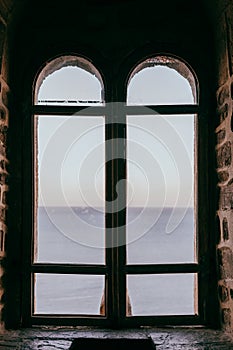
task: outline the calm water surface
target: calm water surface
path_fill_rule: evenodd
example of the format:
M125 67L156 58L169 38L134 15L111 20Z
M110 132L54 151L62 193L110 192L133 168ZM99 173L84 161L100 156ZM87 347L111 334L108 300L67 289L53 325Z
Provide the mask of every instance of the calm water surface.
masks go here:
M127 219L127 260L129 264L191 263L195 261L194 230L194 216L193 209L175 208L161 208L129 208ZM44 208L40 207L38 211L38 247L36 261L42 263L105 264L104 237L104 215L101 209L84 208L76 207L71 208L55 207ZM105 283L105 276L79 275L35 274L35 313L54 314L99 314L99 307ZM163 315L168 314L173 315L194 314L194 295L196 274L181 274L171 275L135 275L127 276L127 284L134 315Z

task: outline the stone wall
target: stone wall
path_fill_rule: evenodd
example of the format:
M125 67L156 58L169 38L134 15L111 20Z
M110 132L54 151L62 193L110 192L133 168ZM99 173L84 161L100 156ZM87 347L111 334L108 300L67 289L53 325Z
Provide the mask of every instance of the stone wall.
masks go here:
M8 68L7 45L6 41L7 25L8 16L10 11L10 1L6 0L0 2L0 331L4 329L4 316L3 318L5 299L5 282L6 251L8 235L7 224L8 202L8 190L9 170L7 138L9 123L9 110L10 90L8 84Z
M218 214L220 221L220 230L219 241L217 246L218 252L219 291L219 297L221 309L221 319L223 328L229 331L233 329L233 153L232 155L233 147L233 6L232 2L228 2L227 6L219 10L216 32L216 40L217 70L218 74L217 79L217 119L216 138L217 144L216 148L218 184L220 190Z
M8 178L8 162L6 150L7 134L8 127L9 113L7 106L7 97L9 92L9 88L6 82L2 75L0 79L1 88L0 97L0 277L2 281L0 283L0 329L3 325L1 314L2 309L4 306L4 288L3 281L6 250L7 228L6 224L7 206Z
M233 7L232 0L213 1L209 1L210 6L209 11L216 11L213 15L213 27L216 34L216 70L217 74L216 79L217 116L216 129L216 163L218 179L219 196L217 216L219 224L219 238L217 243L218 257L218 272L219 280L218 284L220 307L221 305L221 319L223 328L227 330L233 330L233 153L232 155L233 147ZM8 84L9 80L8 73L8 60L6 39L8 16L11 4L14 0L0 0L0 330L4 328L4 303L6 299L4 293L4 286L6 259L6 247L10 244L15 245L14 237L19 231L14 229L8 214L8 171L9 167L8 160L7 136L9 124L9 106L10 90ZM11 187L11 199L15 196L14 189L15 188ZM11 178L19 176L11 171ZM12 312L15 312L15 305L11 305ZM18 146L16 141L14 151L16 151ZM11 200L11 207L13 210L13 200ZM15 180L14 183L18 184L20 182ZM8 219L8 224L6 227L6 219ZM11 286L15 287L13 281ZM14 167L20 172L17 166Z
M1 73L0 80L0 329L4 327L2 313L4 306L4 270L6 254L7 227L6 225L7 207L8 178L8 164L6 142L7 144L7 136L9 117L8 103L9 89L5 77Z

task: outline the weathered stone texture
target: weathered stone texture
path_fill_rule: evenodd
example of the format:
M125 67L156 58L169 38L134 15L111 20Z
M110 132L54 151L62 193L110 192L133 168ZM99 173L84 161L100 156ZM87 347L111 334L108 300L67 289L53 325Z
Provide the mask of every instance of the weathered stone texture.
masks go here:
M217 97L218 102L218 106L222 106L226 101L229 97L229 88L228 84L226 85L222 88L220 90L218 94L218 99Z
M174 329L170 328L166 329L153 328L149 330L140 330L136 329L128 330L120 330L116 331L112 330L94 330L82 331L82 329L61 331L57 330L51 330L46 331L40 330L28 330L8 332L0 336L0 349L31 350L68 350L71 346L73 340L79 338L108 338L112 339L117 338L131 338L146 339L151 338L157 350L172 350L176 349L191 350L228 350L233 349L233 342L230 336L223 333L224 332L205 329Z
M226 289L226 287L222 285L222 287L220 284L219 289L219 295L221 302L227 302L229 299L229 292L227 287Z
M220 193L220 209L225 210L233 209L233 187L232 185L223 188Z
M219 119L218 117L220 124L228 117L228 112L229 108L228 104L225 104L224 106L218 109L218 113Z
M222 38L217 47L218 53L218 78L219 88L217 92L218 121L220 125L225 120L224 128L217 132L217 143L219 146L222 142L226 142L217 151L217 168L222 168L227 167L227 170L218 171L218 177L220 189L219 208L219 214L222 219L221 236L220 245L218 251L219 275L219 298L221 303L222 313L222 327L228 331L232 329L233 305L232 306L233 294L232 282L233 276L233 257L232 232L231 227L233 223L231 218L233 207L233 189L232 174L233 170L232 161L232 153L231 144L233 128L233 83L233 5L232 1L225 1L224 6L219 17L218 29L219 27L218 39ZM227 118L230 117L230 128ZM223 213L228 210L228 215Z
M231 164L232 159L231 150L231 143L232 142L228 141L218 150L217 155L217 162L218 168L229 167Z
M232 270L233 262L233 254L232 250L228 247L223 247L218 250L218 255L219 271L219 275L220 279L233 279L233 268Z
M222 320L224 327L224 328L229 329L231 328L231 309L229 308L224 308L222 311Z
M8 180L9 175L8 172L7 145L7 139L9 120L9 110L8 106L9 100L9 94L10 90L6 82L2 76L2 68L0 64L1 73L0 78L0 186L1 190L0 197L0 271L0 326L0 330L4 328L4 323L3 316L4 312L5 294L5 264L7 244L6 243L6 236L7 232L6 219L7 206ZM0 47L1 64L4 56L3 51L5 41L5 37L1 37L2 33L0 26L0 40L2 39Z
M223 221L223 225L222 223L223 229L222 228L223 235L223 239L224 241L229 240L229 234L228 223L227 218L224 218Z
M219 244L221 241L221 224L220 219L218 214L217 213L215 222L216 224L216 244Z
M226 171L221 171L219 172L218 173L218 177L219 183L221 183L226 182L229 178L229 173Z
M227 130L224 129L220 130L217 134L217 143L219 144L223 142L226 136L226 131Z

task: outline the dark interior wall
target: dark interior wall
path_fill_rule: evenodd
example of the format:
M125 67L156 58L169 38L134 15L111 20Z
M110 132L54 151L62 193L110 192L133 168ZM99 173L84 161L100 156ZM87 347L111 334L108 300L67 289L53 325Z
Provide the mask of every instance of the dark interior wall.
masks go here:
M203 118L203 123L206 133L203 137L202 146L204 150L201 156L201 163L209 162L210 171L214 171L212 180L203 177L201 188L215 188L214 162L214 129L216 125L215 111L216 107L215 94L217 88L223 85L229 77L229 73L224 77L225 62L221 55L222 39L226 40L226 29L219 21L220 12L226 10L226 4L220 6L221 1L217 2L218 13L208 6L210 2L181 0L161 2L152 1L112 0L94 0L80 1L68 0L64 2L52 0L39 2L22 0L14 2L13 7L9 6L4 27L7 34L4 38L5 50L2 72L5 71L6 80L12 96L10 103L10 118L8 136L8 158L10 162L10 190L8 196L9 207L7 217L8 238L7 243L7 257L4 261L5 270L3 287L6 291L3 303L4 307L2 317L8 327L18 327L21 323L21 311L22 281L25 277L24 272L24 264L29 257L22 258L23 246L23 237L30 235L32 221L28 210L31 204L31 181L29 168L31 153L22 151L26 148L30 149L29 128L30 109L33 82L36 74L46 61L60 54L74 53L89 58L103 75L103 79L109 82L106 86L106 96L108 97L116 84L123 87L130 70L143 58L160 53L170 54L181 57L189 63L197 74L200 86L200 102L204 101L203 115L213 115L210 119ZM208 205L202 209L204 219L209 220L208 215L215 217L215 201L208 200L208 195L203 193ZM124 95L111 94L115 101L122 101ZM215 254L211 256L213 275L216 265ZM216 230L210 223L208 230L215 236ZM216 285L214 278L210 283L214 289ZM215 237L210 242L214 251ZM5 2L0 0L0 10ZM216 194L212 193L209 198L214 198ZM208 130L204 125L209 122ZM226 309L224 303L221 308ZM226 323L224 316L222 321Z
M208 22L201 6L198 1L188 2L183 0L162 2L148 1L143 2L130 0L122 1L74 1L70 0L66 2L54 1L47 2L43 0L34 4L30 2L25 2L17 24L12 26L12 44L14 64L14 77L18 76L20 84L30 68L38 69L45 60L64 52L72 51L89 56L101 70L104 75L119 75L119 67L124 64L128 56L143 49L149 53L168 52L183 56L197 66L210 51L211 32L208 27Z

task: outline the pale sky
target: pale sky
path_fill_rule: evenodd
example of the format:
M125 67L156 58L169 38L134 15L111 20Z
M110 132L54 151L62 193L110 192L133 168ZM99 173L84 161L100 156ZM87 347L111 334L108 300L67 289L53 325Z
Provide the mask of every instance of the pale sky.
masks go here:
M127 155L128 183L128 204L132 206L193 206L194 116L157 116L127 117L128 127ZM40 177L39 182L39 205L52 206L79 206L104 207L104 148L104 117L83 117L80 112L77 116L66 117L50 116L38 116L38 161ZM130 82L128 89L128 104L148 105L153 104L190 104L194 102L190 85L187 80L174 70L164 66L155 66L144 69L135 75ZM77 67L66 67L52 74L45 79L39 91L38 100L101 100L101 84L95 76Z

